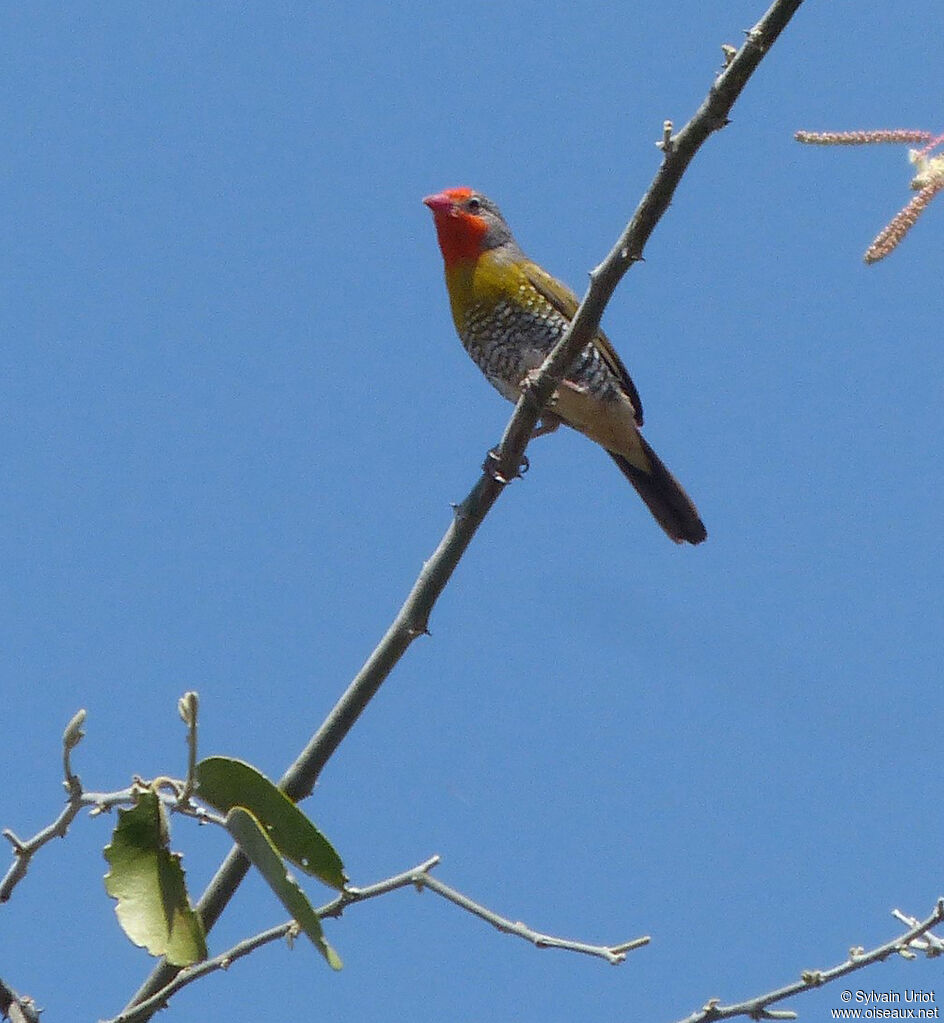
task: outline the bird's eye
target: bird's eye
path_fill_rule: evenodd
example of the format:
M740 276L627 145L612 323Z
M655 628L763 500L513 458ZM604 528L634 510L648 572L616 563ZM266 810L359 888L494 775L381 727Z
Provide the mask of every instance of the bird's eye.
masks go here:
M478 213L481 208L481 201L477 196L473 196L466 202L466 207L469 212Z

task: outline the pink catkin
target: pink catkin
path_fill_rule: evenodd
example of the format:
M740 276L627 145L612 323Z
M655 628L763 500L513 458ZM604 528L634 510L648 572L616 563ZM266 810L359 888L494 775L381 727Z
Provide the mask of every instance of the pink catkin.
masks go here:
M796 140L803 143L825 145L857 145L879 143L914 143L927 142L932 139L932 134L926 131L912 130L881 130L877 131L827 132L813 132L799 131L795 133Z
M864 257L866 263L870 264L879 261L893 251L906 235L936 193L944 187L944 178L922 188L879 234L867 250Z
M919 151L919 155L926 156L935 148L943 143L944 143L944 134L928 139L926 147Z

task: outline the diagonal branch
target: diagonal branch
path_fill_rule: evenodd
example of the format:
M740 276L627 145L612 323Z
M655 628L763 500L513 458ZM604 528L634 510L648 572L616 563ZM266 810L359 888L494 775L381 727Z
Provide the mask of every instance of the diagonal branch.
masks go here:
M632 264L642 258L645 244L669 206L684 173L696 153L712 133L724 127L734 103L763 58L801 5L803 0L775 0L715 81L697 112L676 135L672 135L672 124L666 121L664 137L660 144L664 154L663 162L627 226L603 262L590 273L591 282L568 330L547 358L518 405L502 439L501 447L502 457L495 468L506 479L514 475L533 427L570 364L596 333L604 310L617 286Z
M415 867L366 887L348 887L330 902L316 910L319 918L340 917L347 907L411 885L420 891L426 888L491 924L501 931L527 940L541 948L555 948L595 956L614 964L624 961L628 952L648 944L651 939L642 937L614 946L597 946L539 933L524 924L504 918L433 877L430 872L440 861L437 854ZM293 940L299 932L298 926L292 919L243 940L217 956L181 970L167 986L133 1008L129 1008L105 1023L139 1023L164 1006L177 991L212 972L228 969L232 963L265 945L282 940Z
M929 918L919 922L896 911L892 914L912 925L906 933L868 952L860 948L851 949L847 960L829 969L803 971L799 980L783 987L740 1003L721 1005L716 998L678 1023L705 1023L747 1015L753 1019L795 1019L797 1014L788 1010L770 1010L769 1006L828 983L896 954L914 959L916 950L923 952L929 957L941 954L941 941L929 931L944 920L944 898L940 898Z
M40 1010L36 1006L34 1000L29 996L20 995L7 985L4 981L0 980L0 1013L3 1019L7 1019L14 1023L40 1023Z
M590 287L571 325L522 396L502 438L493 470L484 473L456 510L451 525L421 572L390 628L319 729L279 783L286 793L296 801L310 794L321 771L413 640L426 633L429 615L476 532L508 480L516 476L533 429L543 409L573 359L595 334L605 307L616 286L633 262L641 258L646 241L663 215L688 164L711 133L725 125L732 106L761 61L801 5L802 0L775 0L711 87L699 110L678 134L663 140L664 160L630 222L607 258L592 272ZM234 848L226 858L198 904L207 932L211 929L248 870L249 861ZM162 963L134 996L129 1007L150 997L172 979L176 969Z
M126 1009L107 1023L139 1023L164 1007L171 996L184 987L210 973L228 969L232 963L265 945L283 939L292 940L298 933L298 924L290 920L244 940L217 956L178 971L166 986L149 997ZM346 906L382 895L403 887L417 884L439 861L439 856L432 856L418 866L364 888L348 887L332 901L317 910L318 918L339 917Z

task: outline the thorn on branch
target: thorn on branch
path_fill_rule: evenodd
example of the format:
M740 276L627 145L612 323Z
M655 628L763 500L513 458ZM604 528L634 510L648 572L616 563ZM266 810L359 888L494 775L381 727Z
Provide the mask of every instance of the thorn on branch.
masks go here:
M757 25L753 28L745 31L745 35L747 43L756 49L763 56L769 48L762 33L758 31Z
M522 455L519 465L515 472L509 475L504 474L501 470L502 462L502 457L498 448L492 448L487 453L482 466L482 471L496 482L503 486L507 485L515 479L521 478L530 469L530 462L526 456Z
M704 1019L711 1019L719 1015L719 1009L722 1001L718 998L712 998L703 1006L701 1012Z
M8 1019L13 1023L39 1023L42 1010L37 1007L33 998L27 995L20 995L0 979L0 1013L4 1019Z

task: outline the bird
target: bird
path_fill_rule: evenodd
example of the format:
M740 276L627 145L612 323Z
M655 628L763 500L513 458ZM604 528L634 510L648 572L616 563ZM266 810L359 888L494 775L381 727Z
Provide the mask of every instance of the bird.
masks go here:
M576 294L524 254L495 202L464 185L424 197L423 202L431 210L444 263L446 285L454 324L462 344L489 382L507 399L514 403L570 323L579 305ZM641 434L643 412L639 394L625 366L602 329L598 331L569 367L532 436L552 432L562 423L578 431L603 447L639 494L658 523L675 543L700 544L708 535L694 503Z

